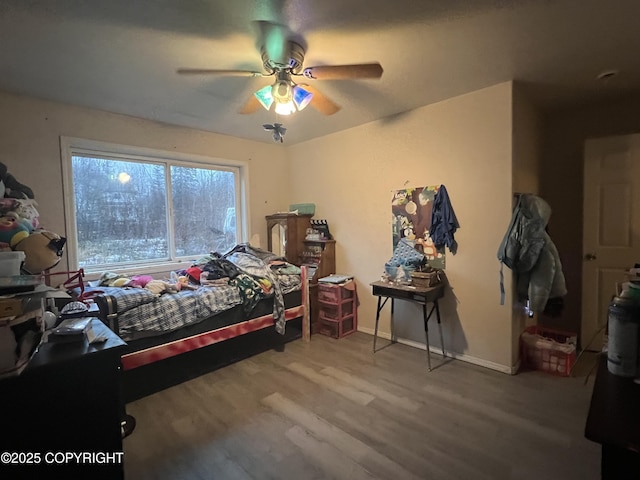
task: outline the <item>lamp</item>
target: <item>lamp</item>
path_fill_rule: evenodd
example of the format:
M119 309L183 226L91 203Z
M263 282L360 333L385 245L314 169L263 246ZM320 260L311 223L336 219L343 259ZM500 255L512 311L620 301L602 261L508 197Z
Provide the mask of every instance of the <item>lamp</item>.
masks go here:
M293 101L290 100L286 102L276 102L275 111L277 114L282 115L288 115L296 111L295 105L294 105Z
M313 94L302 87L293 83L288 72L284 71L277 73L277 77L276 82L272 85L264 87L253 93L260 103L266 110L270 110L271 106L275 103L275 113L282 115L288 115L294 112L303 110L309 103L313 97Z
M254 95L265 109L268 111L273 103L273 98L271 92L272 86L268 85L260 89L254 93Z
M309 104L313 97L313 94L302 87L296 84L293 89L293 101L298 111L302 110Z

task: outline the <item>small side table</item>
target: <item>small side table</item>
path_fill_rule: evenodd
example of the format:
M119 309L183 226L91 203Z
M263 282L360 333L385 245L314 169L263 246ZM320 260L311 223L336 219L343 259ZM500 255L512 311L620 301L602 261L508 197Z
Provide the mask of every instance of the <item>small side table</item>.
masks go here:
M380 312L385 305L387 300L391 299L391 311L392 317L394 310L394 300L397 299L409 301L422 305L424 326L425 330L428 370L431 371L431 366L430 349L428 331L428 322L435 310L441 341L443 357L446 357L444 345L438 301L444 294L444 285L441 283L432 287L422 287L402 285L381 281L371 283L373 295L378 296L378 300L374 336L373 351L376 352L376 344ZM430 302L432 305L431 310L427 314L427 306ZM392 330L392 342L395 343L395 338Z

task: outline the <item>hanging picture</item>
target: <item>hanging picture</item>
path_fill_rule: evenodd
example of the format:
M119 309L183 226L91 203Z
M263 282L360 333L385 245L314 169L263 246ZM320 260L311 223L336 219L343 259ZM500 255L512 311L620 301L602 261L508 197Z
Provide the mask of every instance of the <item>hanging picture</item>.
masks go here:
M401 238L406 238L422 245L424 253L430 266L437 269L445 269L445 256L444 247L437 251L429 235L431 223L432 208L435 196L439 188L438 186L433 186L406 188L392 192L392 228L393 246L394 250Z

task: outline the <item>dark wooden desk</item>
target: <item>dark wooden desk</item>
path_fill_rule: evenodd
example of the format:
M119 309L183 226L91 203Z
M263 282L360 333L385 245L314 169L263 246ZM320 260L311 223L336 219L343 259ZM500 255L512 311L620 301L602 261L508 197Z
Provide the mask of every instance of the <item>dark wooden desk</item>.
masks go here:
M90 346L86 340L64 343L42 343L21 375L0 380L0 389L0 452L15 452L32 455L26 462L0 464L0 478L83 478L116 480L124 478L122 428L124 405L121 393L120 351L126 344L95 317L92 321L96 335L104 335L108 341ZM67 452L85 455L82 459L64 459Z
M633 382L633 379L617 376L610 373L607 368L606 354L601 354L598 359L599 363L594 385L585 431L586 438L602 445L601 472L601 479L632 479L637 480L640 476L640 385Z
M425 330L428 366L429 372L431 368L430 349L428 331L428 321L435 311L441 339L442 350L443 356L446 356L444 346L438 300L444 293L444 285L441 283L433 287L421 287L401 285L382 281L371 282L373 296L377 296L378 300L375 325L373 351L376 352L376 344L380 312L385 305L387 300L391 299L392 328L391 337L392 343L396 343L393 326L394 299L399 299L414 302L422 305L424 326ZM432 303L431 309L427 314L427 304Z

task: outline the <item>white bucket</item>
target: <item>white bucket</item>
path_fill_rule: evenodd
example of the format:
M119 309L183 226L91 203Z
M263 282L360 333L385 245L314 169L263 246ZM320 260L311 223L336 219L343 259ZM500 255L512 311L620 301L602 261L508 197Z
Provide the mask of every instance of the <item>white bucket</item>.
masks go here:
M638 372L638 355L640 319L638 315L640 311L640 307L633 299L619 297L615 297L609 306L608 325L608 339L607 368L611 374L626 377L635 377Z

